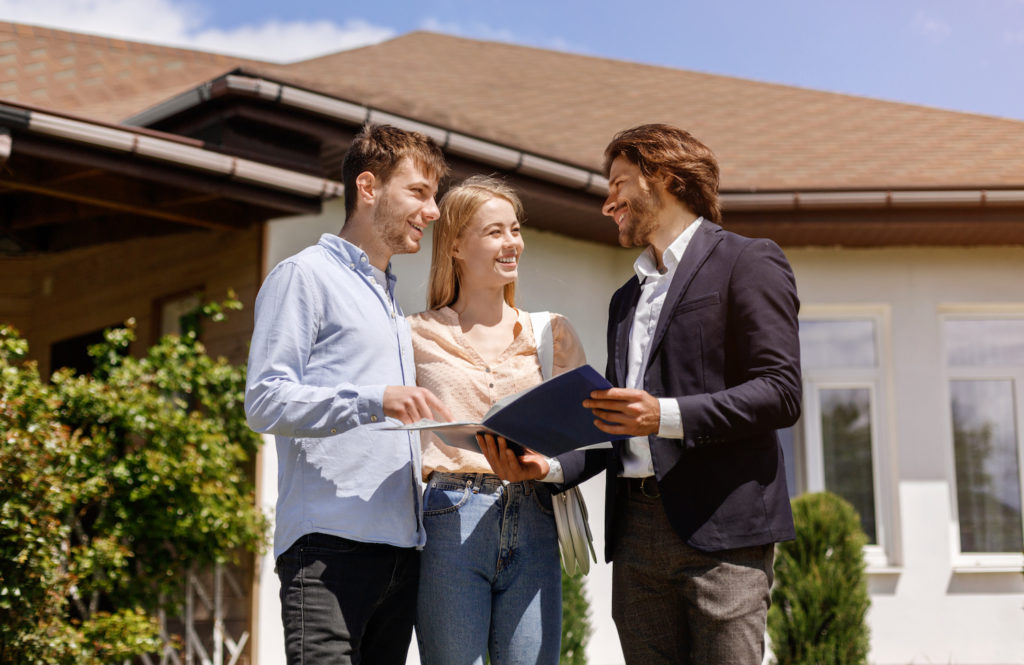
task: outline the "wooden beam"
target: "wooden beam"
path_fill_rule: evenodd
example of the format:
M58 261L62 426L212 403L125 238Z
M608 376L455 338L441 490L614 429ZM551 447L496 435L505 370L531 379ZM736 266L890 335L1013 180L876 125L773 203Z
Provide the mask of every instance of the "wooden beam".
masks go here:
M194 216L183 215L148 207L81 194L43 185L16 181L5 181L4 185L9 189L27 192L67 201L145 217L205 228L220 230L238 230L238 226L221 222L199 218Z
M54 186L68 183L86 178L98 177L104 175L104 171L97 169L83 169L81 170L73 171L57 177L49 179L44 184L48 186Z
M41 166L45 169L34 177L22 177L22 180L38 183L46 180L45 170L56 164L79 165L88 168L98 168L108 175L138 182L147 181L161 188L173 188L197 194L209 194L221 199L233 201L253 209L253 220L299 214L318 214L321 210L321 201L314 197L308 197L228 179L222 175L204 173L144 159L131 155L91 149L84 146L49 140L35 135L16 136L15 151L9 161L9 165L16 161L23 175Z
M36 197L34 201L44 201L56 203L58 205L43 206L31 205L21 210L12 220L8 226L13 229L29 229L33 228L80 222L110 213L104 209L68 201Z

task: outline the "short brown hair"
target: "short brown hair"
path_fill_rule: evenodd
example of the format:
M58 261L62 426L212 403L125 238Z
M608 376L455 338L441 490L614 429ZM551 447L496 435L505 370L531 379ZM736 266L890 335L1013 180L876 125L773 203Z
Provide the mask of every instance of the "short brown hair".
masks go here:
M408 156L429 177L433 177L440 181L448 174L449 169L439 146L429 137L418 132L405 130L389 125L367 123L354 139L344 158L342 166L342 178L344 189L346 218L355 211L357 196L356 179L361 172L371 172L381 185L388 181L401 161Z
M607 147L604 154L604 172L606 177L615 158L622 156L638 166L643 176L649 180L665 177L667 190L685 204L695 213L713 222L719 223L722 219L718 193L719 181L719 167L713 151L686 131L666 124L645 124L618 133Z
M501 179L491 176L476 175L449 189L439 202L440 218L434 223L432 255L428 284L428 309L434 310L453 304L459 297L461 276L451 252L455 242L463 234L471 219L484 204L495 198L506 200L512 205L516 218L521 224L524 220L524 207L515 190ZM504 286L504 300L514 308L515 281Z

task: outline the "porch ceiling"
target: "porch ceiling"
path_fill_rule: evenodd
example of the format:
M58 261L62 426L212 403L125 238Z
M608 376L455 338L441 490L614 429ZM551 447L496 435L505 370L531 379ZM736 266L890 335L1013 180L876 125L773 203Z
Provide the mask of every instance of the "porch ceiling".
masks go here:
M108 127L75 120L66 120L76 136L61 136L32 127L30 110L5 107L0 122L0 254L13 255L67 250L104 242L115 242L129 238L180 232L184 227L225 230L240 229L269 219L299 214L315 214L321 210L321 195L277 183L290 173L279 169L264 173L258 171L264 167L204 150L201 145L178 143L142 129L130 150L112 149ZM166 152L157 158L139 155L144 140L152 153ZM307 191L317 180L297 174ZM238 176L243 167L249 167L244 180ZM229 166L217 161L227 159Z

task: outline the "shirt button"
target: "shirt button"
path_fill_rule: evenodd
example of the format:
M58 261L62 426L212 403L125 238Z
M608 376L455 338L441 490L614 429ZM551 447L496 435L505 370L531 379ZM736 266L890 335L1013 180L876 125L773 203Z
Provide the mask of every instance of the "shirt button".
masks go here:
M361 256L361 262L365 262L364 263L367 261L367 257L365 256Z
M492 370L488 367L486 367L485 370L486 373L490 373L491 371Z
M337 432L336 428L332 428L330 431L331 434L336 434Z
M378 418L376 415L371 415L371 418L370 418L372 422L377 422Z
M493 382L492 384L491 382L489 385L490 388L493 388L494 386Z

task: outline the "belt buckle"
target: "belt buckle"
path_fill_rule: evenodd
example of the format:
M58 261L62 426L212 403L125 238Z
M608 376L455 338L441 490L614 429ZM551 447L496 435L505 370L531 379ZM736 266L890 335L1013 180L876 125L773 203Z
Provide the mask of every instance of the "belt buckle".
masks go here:
M658 498L661 496L656 483L654 476L648 476L640 479L640 489L642 495L648 498ZM654 493L649 493L647 483L649 479L654 489Z

